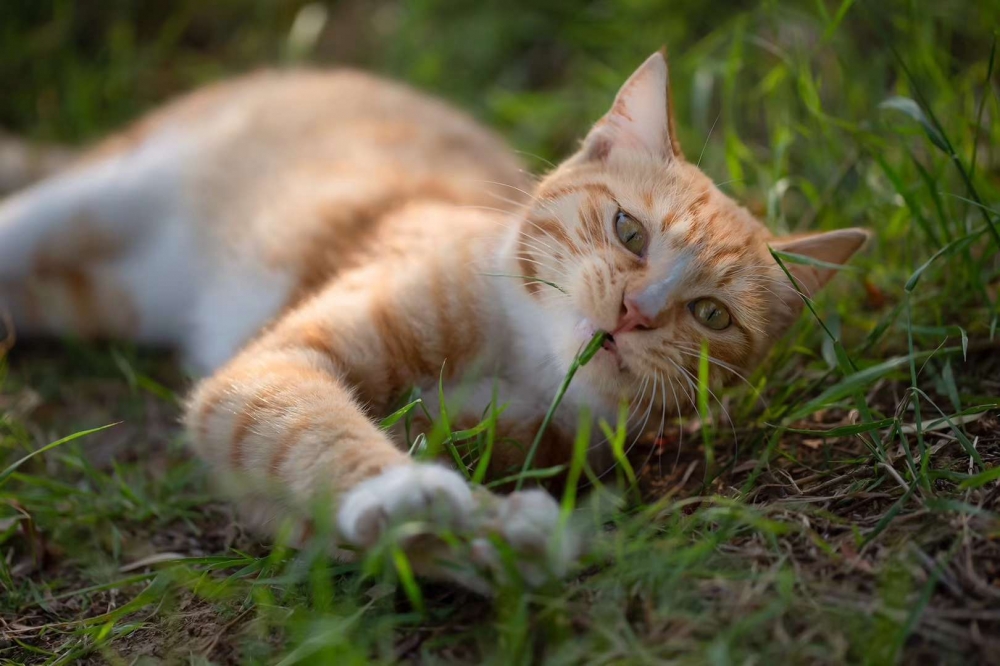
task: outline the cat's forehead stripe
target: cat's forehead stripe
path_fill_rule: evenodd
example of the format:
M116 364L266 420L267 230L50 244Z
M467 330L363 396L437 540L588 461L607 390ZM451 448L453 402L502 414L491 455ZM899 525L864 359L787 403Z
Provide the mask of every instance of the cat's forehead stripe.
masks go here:
M585 182L583 183L567 185L550 189L544 189L539 193L538 198L545 200L550 200L559 199L575 193L586 192L600 195L614 199L611 189L606 184L598 182Z
M582 224L582 237L592 243L602 243L606 237L604 221L604 214L602 202L599 198L591 196L587 196L580 208L580 217Z
M676 210L671 210L666 213L662 218L660 226L662 230L666 230L671 227L677 222L680 217Z
M704 208L708 205L711 197L711 188L706 187L691 204L690 203L687 209L687 214L694 218L700 217Z

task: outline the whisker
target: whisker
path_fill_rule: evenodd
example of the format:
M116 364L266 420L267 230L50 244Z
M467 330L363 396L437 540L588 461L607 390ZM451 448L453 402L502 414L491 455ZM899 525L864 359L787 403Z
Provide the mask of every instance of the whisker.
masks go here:
M524 211L530 208L529 202L521 201L504 196L496 192L488 192L485 193L497 200L508 204L517 209ZM539 203L539 205L545 206L543 204Z
M528 282L533 282L543 286L550 287L550 290L536 297L538 303L543 306L550 307L562 305L565 300L570 300L570 296L563 291L554 289L549 285L542 282L529 280Z
M564 260L556 257L557 249L546 243L541 239L526 234L522 231L518 231L520 237L517 241L519 245L527 245L539 252L546 254L556 261L563 262Z
M650 450L642 464L637 469L641 470L645 469L656 449L655 446L650 448ZM663 409L661 409L661 423L659 432L662 432L663 416L665 413ZM636 439L629 451L634 447L642 433L636 436ZM655 376L660 379L660 373L654 369ZM665 381L660 383L665 385Z
M635 437L623 453L623 456L627 458L628 455L637 443L644 431L656 399L651 399L645 413L642 425L637 429ZM613 462L609 467L597 477L597 481L601 479L616 466ZM658 379L656 373L653 376L653 390L651 395L655 396L657 383Z
M515 216L515 213L510 210L507 210L491 206L471 204L464 204L460 205L456 205L456 208L462 209L485 210L502 214L503 215L509 217Z
M539 197L516 186L510 184L497 181L485 180L477 180L474 182L496 185L514 190L526 196L531 200L538 202L543 202Z
M666 406L667 402L666 397L666 374L663 374L664 380L661 381L662 402L661 407L661 417L656 436L657 441L654 441L654 447L651 448L650 453L644 465L648 464L653 452L656 448L658 444L658 440L662 437L664 428L666 412ZM662 476L662 458L660 458L658 467L660 475Z
M721 189L722 186L736 182L739 182L745 180L745 178L736 178L714 184L716 187Z
M734 438L734 442L738 443L738 437L734 422L729 413L728 410L722 402L710 388L711 387L706 386L706 390L711 397L718 403L730 424ZM670 359L668 359L675 367L686 374L692 379L697 380L691 372L682 366ZM696 386L696 384L692 384L692 386Z
M677 450L674 463L674 469L675 471L678 464L679 464L681 451L683 447L683 440L684 430L682 420L682 412L678 398L676 389L674 386L672 378L667 376L671 386L671 391L673 395L675 404L677 411L678 435L678 441Z
M629 407L626 416L626 420L624 426L627 432L629 424L637 413L645 394L649 381L649 376L647 375L640 386L640 389L637 393L637 397L629 401ZM607 437L590 446L588 450L593 450L603 445L608 443Z
M504 228L510 230L515 229L516 224L518 234L524 238L533 240L544 243L543 239L527 234L521 227L523 223L531 224L555 243L555 246L550 246L545 242L546 246L554 253L558 247L564 246L564 242L554 236L550 232L541 226L533 220L525 216L521 216L514 219L497 220ZM464 208L483 209L504 212L499 209L486 206L461 206ZM557 222L561 224L565 227L565 223L554 211L550 211ZM514 216L508 215L509 218Z
M540 261L527 257L523 256L518 257L518 261L523 261L534 264L544 269L549 270L555 273L559 276L565 278L569 277L566 273L556 268L550 266Z
M544 163L553 169L558 167L550 161L543 157L539 155L525 151L519 150L515 150L514 153L534 158ZM534 175L529 172L524 172L524 170L519 170L528 175Z
M699 168L706 149L717 123L721 116L722 111L720 111L712 125L706 139L698 159L696 166Z
M732 366L723 362L715 357L707 356L708 361L725 370L732 373L750 388L758 399L764 404L765 408L768 406L767 402L762 393L742 374ZM677 344L674 348L680 353L693 358L701 358L700 350L697 352L692 348L685 347Z
M645 398L645 393L649 385L650 378L647 374L644 378L641 388L641 392L638 397L630 407L628 416L625 423L626 430L641 408L642 403Z

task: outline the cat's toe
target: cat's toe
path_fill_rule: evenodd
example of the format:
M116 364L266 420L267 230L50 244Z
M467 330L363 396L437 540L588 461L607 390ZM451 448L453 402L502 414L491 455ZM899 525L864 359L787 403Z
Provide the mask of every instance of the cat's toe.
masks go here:
M538 586L547 581L564 577L580 554L581 542L578 532L560 519L560 506L549 494L541 490L530 490L512 494L502 499L496 509L493 525L494 531L509 548L509 559L488 539L480 538L473 543L472 552L473 559L478 565L492 570L497 578L504 579L512 568L517 570L522 580L530 586Z
M390 469L352 489L342 500L336 519L340 535L347 542L363 548L372 547L390 527L413 521L424 522L460 535L472 536L467 549L433 534L434 530L415 532L404 537L405 548L415 571L433 578L449 579L482 594L492 589L487 580L504 583L517 579L533 587L564 577L580 552L578 533L563 523L559 506L551 496L540 490L517 492L505 497L496 496L481 488L473 490L457 472L436 465L415 464Z
M464 479L454 471L433 464L415 464L392 468L358 485L343 498L338 512L337 523L341 537L355 545L365 547L373 545L388 527L411 521L422 521L459 531L468 529L475 504L472 493Z

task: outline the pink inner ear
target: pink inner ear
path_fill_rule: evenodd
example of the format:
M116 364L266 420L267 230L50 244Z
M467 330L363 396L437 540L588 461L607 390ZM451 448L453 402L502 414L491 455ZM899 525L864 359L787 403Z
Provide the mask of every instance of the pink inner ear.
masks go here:
M828 263L839 264L846 263L856 251L862 247L870 235L866 230L855 228L850 228L812 234L805 236L787 239L779 239L771 244L773 248L781 251L805 256Z
M649 57L632 75L621 88L609 112L595 125L584 144L587 156L593 159L605 159L612 152L627 151L642 151L668 160L673 154L669 132L667 93L668 77L666 63L662 54L658 52Z
M865 229L849 228L781 240L771 243L771 247L780 251L800 255L831 264L841 265L847 262L856 251L862 247L870 235ZM814 266L786 263L786 267L800 284L803 290L809 295L813 295L835 276L837 271Z
M667 77L666 64L661 54L657 53L645 62L626 83L619 93L610 113L610 117L621 130L622 138L627 140L633 147L641 147L655 154L663 154L667 145L667 120L666 97Z

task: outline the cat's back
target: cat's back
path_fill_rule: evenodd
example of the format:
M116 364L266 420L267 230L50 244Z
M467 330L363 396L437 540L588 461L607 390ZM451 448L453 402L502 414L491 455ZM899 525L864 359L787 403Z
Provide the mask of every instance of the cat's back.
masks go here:
M263 70L201 88L163 107L96 149L94 155L148 155L151 162L162 158L177 172L184 218L191 220L206 252L242 256L243 260L297 271L305 263L315 267L306 282L313 286L352 261L351 257L377 229L390 214L415 201L443 202L508 210L521 203L530 184L518 159L499 137L459 109L403 84L354 70Z
M205 86L166 104L95 146L64 172L0 202L0 262L16 289L0 292L0 305L13 309L20 331L106 335L180 345L198 368L215 368L273 317L352 269L382 266L398 271L402 261L412 266L428 261L428 247L446 253L503 224L502 216L466 208L516 208L530 185L517 159L498 137L466 114L408 86L351 70L287 70L261 71ZM32 314L34 303L74 302L74 308L47 308L45 316Z
M170 103L97 146L85 159L97 159L142 148L144 144L159 142L197 153L192 178L209 178L217 184L212 172L220 172L230 181L308 178L320 171L329 179L379 176L412 183L437 179L475 199L484 182L497 181L512 185L523 184L525 178L518 160L500 138L463 112L438 99L398 82L350 69L268 69L202 87Z

